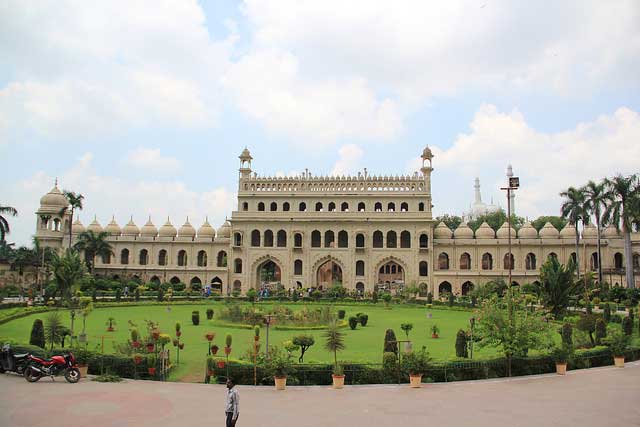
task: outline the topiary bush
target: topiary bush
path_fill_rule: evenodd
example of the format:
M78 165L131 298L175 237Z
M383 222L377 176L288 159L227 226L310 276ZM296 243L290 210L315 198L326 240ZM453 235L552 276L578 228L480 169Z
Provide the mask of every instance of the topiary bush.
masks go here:
M199 325L200 319L200 315L199 311L192 311L192 322L195 326Z
M159 288L157 292L157 300L158 302L162 302L164 299L164 290L161 288Z
M30 339L29 344L32 345L37 346L41 348L45 348L45 344L44 325L42 319L35 319L32 327Z
M338 319L344 319L345 315L346 315L346 311L342 309L340 310L338 310Z
M573 326L569 323L564 323L560 329L560 333L562 340L563 345L569 347L569 348L573 346L573 341L572 337L573 333Z
M208 320L212 320L214 315L214 310L210 308L206 310L206 316Z
M611 309L609 304L607 302L604 306L603 313L603 318L605 323L609 323L611 320Z
M427 304L432 304L433 302L433 294L430 292L428 292L427 297Z
M392 329L387 329L385 333L383 352L391 352L397 355L398 351L397 339L395 333Z
M368 315L365 313L359 313L357 316L359 322L363 327L367 325L368 321Z
M449 293L448 298L448 305L449 307L453 307L455 300L455 295L454 297L453 293Z
M464 358L468 358L468 349L467 344L468 338L466 332L461 329L457 332L456 337L455 347L456 351L456 357Z
M351 316L348 320L349 325L352 330L355 330L358 324L358 318L354 316Z
M595 328L595 339L596 345L602 345L602 339L606 337L607 333L606 332L606 324L604 320L600 318L599 317L596 321Z
M624 317L622 323L622 331L623 331L625 335L630 336L632 335L633 329L633 323L630 317Z

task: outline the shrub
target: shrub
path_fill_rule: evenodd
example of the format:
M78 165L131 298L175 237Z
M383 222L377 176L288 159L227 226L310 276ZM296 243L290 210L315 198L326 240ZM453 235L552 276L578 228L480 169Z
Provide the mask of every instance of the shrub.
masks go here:
M355 316L357 317L359 322L363 327L367 325L368 321L368 315L365 313L359 313Z
M403 359L403 367L408 371L410 375L423 375L427 371L429 367L430 358L424 345L420 351L406 354Z
M120 302L121 298L121 294L122 292L120 288L117 288L115 292L115 300L116 302Z
M428 292L427 297L427 304L432 304L433 302L433 294L430 292Z
M372 294L372 301L375 305L378 301L378 292L374 290L374 292Z
M448 298L448 303L449 307L453 307L455 300L455 295L454 297L453 293L449 293Z
M358 318L354 316L351 316L348 320L349 325L352 330L355 330L358 324Z
M214 310L210 308L206 310L206 316L208 320L213 320Z
M398 348L397 341L395 333L392 329L387 329L385 333L384 342L383 353L391 352L397 355L398 353Z
M395 370L396 368L397 358L396 353L392 352L384 352L383 355L383 369L389 371Z
M623 331L625 335L630 336L632 335L633 329L633 325L632 321L630 317L624 317L623 321L622 322L622 331Z
M602 345L602 339L606 337L607 333L606 332L606 324L604 320L600 318L599 317L596 321L595 328L595 339L596 345Z
M580 318L576 324L576 327L581 331L588 333L590 340L592 345L595 345L595 342L593 334L595 331L595 321L596 317L593 315L586 314L580 316Z
M392 299L392 297L390 293L386 292L382 295L383 302L384 300L385 306L387 306L388 307Z
M140 288L138 287L136 287L134 293L134 297L135 301L139 301L140 299Z
M199 311L192 311L192 322L195 326L199 325L200 319L200 315Z
M45 344L44 327L42 319L35 319L32 328L31 335L29 343L30 345L37 346L41 348L45 348Z
M405 333L407 337L407 340L409 337L409 333L413 328L413 324L411 323L402 323L401 326L401 328Z
M344 319L345 315L346 315L346 311L341 309L342 310L338 310L338 319Z
M605 322L605 323L609 323L611 320L611 309L609 304L607 303L606 303L603 310L603 318Z
M560 329L560 333L562 340L563 345L571 347L572 345L573 347L573 341L572 337L573 333L573 328L571 324L569 323L564 323Z
M157 300L158 302L162 302L164 299L164 290L160 287L157 292Z
M467 344L468 338L466 332L461 329L457 332L456 337L455 347L456 351L456 357L467 358L468 356L468 351Z

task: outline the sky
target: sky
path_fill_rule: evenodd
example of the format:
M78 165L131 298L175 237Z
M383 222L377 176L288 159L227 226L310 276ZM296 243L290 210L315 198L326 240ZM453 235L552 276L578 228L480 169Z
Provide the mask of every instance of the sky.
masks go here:
M484 201L504 205L505 169L509 163L522 184L516 195L516 213L530 218L559 212L561 190L608 176L640 171L640 3L636 0L586 1L349 1L194 1L190 0L58 1L2 0L0 12L0 205L15 206L20 214L11 220L8 241L26 245L34 232L39 199L51 189L57 177L60 187L86 196L80 219L87 226L95 216L104 227L113 216L122 227L132 217L140 227L150 217L157 227L169 218L178 227L188 218L197 229L206 217L217 228L234 209L240 153L247 146L253 155L253 169L261 175L295 175L307 168L315 175L355 174L366 167L371 175L408 175L419 168L422 149L428 145L434 152L432 183L434 214L462 214L473 200L473 178L480 177Z

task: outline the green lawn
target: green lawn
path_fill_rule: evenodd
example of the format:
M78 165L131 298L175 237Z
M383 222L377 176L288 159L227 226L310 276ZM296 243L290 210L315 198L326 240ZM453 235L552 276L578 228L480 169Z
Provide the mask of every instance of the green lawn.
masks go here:
M136 323L142 334L145 327L145 319L159 322L162 331L174 336L175 321L181 321L183 333L181 339L186 345L180 356L182 365L171 374L174 379L199 375L206 357L207 345L204 335L209 331L217 333L214 342L223 348L225 334L233 334L232 358L237 358L253 345L253 331L216 325L216 321L207 321L205 312L208 307L216 311L224 305L221 301L194 305L144 306L105 308L94 309L87 321L87 332L89 339L89 349L95 349L105 336L105 352L113 353L113 342L124 342L129 336L129 321ZM368 326L355 329L344 328L346 349L338 355L342 361L380 363L385 332L389 328L394 330L398 339L407 339L399 324L406 322L413 323L414 327L410 334L415 350L425 345L433 358L442 360L455 357L455 334L460 329L467 329L472 312L441 309L428 309L422 306L406 306L398 305L386 310L383 305L362 305L335 306L336 311L341 308L346 310L346 318L358 312L366 312L369 316ZM271 328L269 336L270 344L279 344L302 332L316 337L316 343L305 355L305 362L331 362L333 356L323 349L322 330L296 331L279 331ZM40 313L0 325L0 336L28 342L33 321L37 318L45 320L48 313ZM106 321L111 316L115 318L117 323L115 332L106 332ZM191 315L192 310L200 310L200 326L192 326ZM440 338L432 340L429 328L436 323L440 329ZM493 349L476 350L474 356L483 357L495 354ZM266 333L264 326L261 331L261 342L264 348ZM65 325L70 323L69 313L63 310ZM76 317L76 332L81 329L82 321ZM304 304L290 304L293 310L300 310ZM427 313L432 313L432 318L428 320ZM172 353L176 350L171 346Z

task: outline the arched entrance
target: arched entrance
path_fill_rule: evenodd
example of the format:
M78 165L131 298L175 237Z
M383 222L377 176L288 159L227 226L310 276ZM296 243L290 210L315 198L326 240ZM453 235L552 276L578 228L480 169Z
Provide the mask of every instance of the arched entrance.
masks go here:
M316 277L317 279L316 284L319 289L324 289L336 285L342 285L343 274L341 266L337 263L330 259L323 263L318 267Z
M257 270L257 289L262 290L267 289L271 290L275 290L281 282L281 277L282 275L280 266L275 262L273 260L269 259L258 265Z
M223 286L222 280L217 276L211 280L211 291L220 294L222 294L222 290Z
M390 260L378 267L378 275L377 279L378 289L390 291L392 290L401 291L404 286L404 281L405 275L404 268L394 260Z

